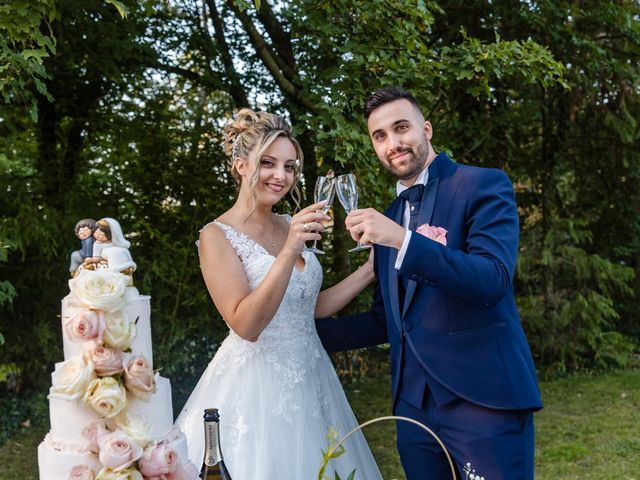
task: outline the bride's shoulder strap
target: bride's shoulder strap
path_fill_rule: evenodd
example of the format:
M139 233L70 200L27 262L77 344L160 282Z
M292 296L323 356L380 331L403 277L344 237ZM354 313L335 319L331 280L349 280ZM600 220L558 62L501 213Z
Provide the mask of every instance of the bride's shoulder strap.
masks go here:
M228 241L241 259L244 258L248 250L247 239L245 235L237 231L231 226L217 220L215 220L203 226L200 232L200 237L202 237L202 232L211 225L214 225L221 230ZM199 249L200 239L195 242Z

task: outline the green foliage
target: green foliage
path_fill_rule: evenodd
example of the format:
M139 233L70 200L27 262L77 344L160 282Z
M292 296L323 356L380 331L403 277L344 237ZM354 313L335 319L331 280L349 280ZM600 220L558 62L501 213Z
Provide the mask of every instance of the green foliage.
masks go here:
M25 426L29 426L34 422L44 423L47 417L46 404L46 396L42 394L33 395L28 399L18 396L10 394L5 387L6 380L0 381L0 390L2 394L0 397L0 404L3 414L0 418L0 447L8 441Z
M614 331L615 321L620 318L612 299L616 294L634 295L631 286L635 276L633 269L612 262L596 254L589 254L585 249L592 241L592 234L576 221L558 221L550 231L542 250L521 256L518 270L520 279L524 284L523 292L518 297L521 313L526 322L530 340L535 347L538 364L545 374L555 375L577 370L592 368L602 369L625 366L631 357L634 346L631 340ZM538 285L543 284L546 276L551 276L553 283L548 291L540 291ZM523 230L523 240L527 242L536 225L528 225Z
M322 450L323 457L322 464L318 473L317 480L331 480L329 476L326 475L326 470L331 460L341 456L347 451L342 443L338 443L340 440L337 430L332 427L327 434L327 451ZM351 480L355 479L356 469L353 469L348 476L346 480ZM338 472L334 470L334 480L340 480L341 478Z
M546 374L625 365L640 340L640 263L636 252L640 251L640 163L636 146L640 135L638 90L640 46L639 8L635 2L594 2L587 8L574 3L547 1L513 5L508 2L360 1L313 2L298 0L276 6L268 2L228 2L214 13L208 9L217 2L121 1L41 0L0 7L0 90L5 98L0 124L0 239L12 246L0 268L0 298L1 331L7 341L0 352L0 362L17 362L22 387L46 385L52 364L61 359L59 301L68 291L65 284L68 253L78 248L72 225L81 217L117 217L131 241L138 272L134 279L141 292L151 294L155 360L174 381L175 405L179 406L226 333L226 326L214 308L201 279L195 245L199 228L232 206L236 189L221 148L221 128L236 108L247 104L288 115L305 149L305 189L310 192L315 175L327 169L357 174L362 206L384 208L394 196L394 181L381 167L372 150L362 114L364 100L375 88L394 83L412 89L434 127L434 144L460 162L505 169L513 179L521 215L520 261L517 274L517 299L538 366ZM336 229L323 241L325 284L333 283L367 258L345 254L352 241L342 227L344 212L335 209ZM386 366L385 348L333 357L341 374L356 379ZM356 300L352 309L367 309L372 289ZM24 105L39 113L37 124L25 113ZM247 24L255 26L261 44L248 34ZM217 14L222 27L212 27Z
M10 305L13 299L16 295L16 291L13 285L7 280L0 280L0 306L5 305ZM6 262L8 258L8 251L12 247L0 238L0 263ZM5 337L0 330L0 347L5 343ZM4 326L1 327L4 329Z
M640 324L638 316L638 259L632 252L639 247L638 194L627 182L640 180L638 155L629 142L637 141L640 134L637 123L629 120L638 109L638 74L638 62L629 62L629 58L640 55L640 24L632 20L640 11L637 4L626 2L619 4L595 2L593 8L581 9L569 3L541 2L539 8L524 12L521 18L530 29L527 33L536 41L547 42L555 57L565 65L565 79L571 90L552 90L522 98L521 114L540 119L525 130L516 127L510 138L528 142L519 162L511 161L509 166L520 181L518 193L523 218L518 290L523 319L540 367L549 375L578 369L607 368L626 364L638 343Z
M33 120L37 120L37 101L31 90L34 86L38 93L52 100L51 96L47 90L45 82L50 77L44 66L44 59L55 53L56 49L55 39L51 30L51 25L56 13L54 0L16 0L0 7L0 93L5 103L14 103L26 105Z
M128 8L123 2L115 0L106 0L107 3L112 5L115 7L122 18L126 18L129 12Z

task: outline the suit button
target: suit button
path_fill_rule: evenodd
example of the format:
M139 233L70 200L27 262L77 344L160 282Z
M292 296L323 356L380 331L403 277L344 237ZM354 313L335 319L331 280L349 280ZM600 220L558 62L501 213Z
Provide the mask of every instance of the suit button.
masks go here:
M406 322L405 321L404 326L405 331L409 332L413 329L413 325L410 323Z
M416 281L421 278L416 274L412 274L411 277L412 280Z

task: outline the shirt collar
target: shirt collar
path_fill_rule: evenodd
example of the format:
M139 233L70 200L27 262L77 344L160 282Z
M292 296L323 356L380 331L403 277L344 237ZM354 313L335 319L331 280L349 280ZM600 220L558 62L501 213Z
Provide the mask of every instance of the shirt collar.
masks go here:
M428 181L428 164L420 173L415 181L414 185L421 184L426 185ZM396 185L396 192L398 196L404 191L411 187L404 186L399 180Z

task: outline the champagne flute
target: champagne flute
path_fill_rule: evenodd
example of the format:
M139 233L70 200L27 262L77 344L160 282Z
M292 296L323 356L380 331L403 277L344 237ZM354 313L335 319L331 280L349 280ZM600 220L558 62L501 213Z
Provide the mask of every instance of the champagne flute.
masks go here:
M326 202L320 211L325 215L331 207L335 194L335 178L332 176L319 176L316 181L314 192L314 202L317 203L322 201ZM318 254L324 254L324 252L317 247L317 240L314 240L311 249L305 246L304 250Z
M358 197L356 179L353 174L345 174L336 178L336 188L339 200L348 215L353 210L357 209L358 203ZM371 245L362 245L358 240L357 246L349 250L349 252L354 252L366 249L371 248Z

